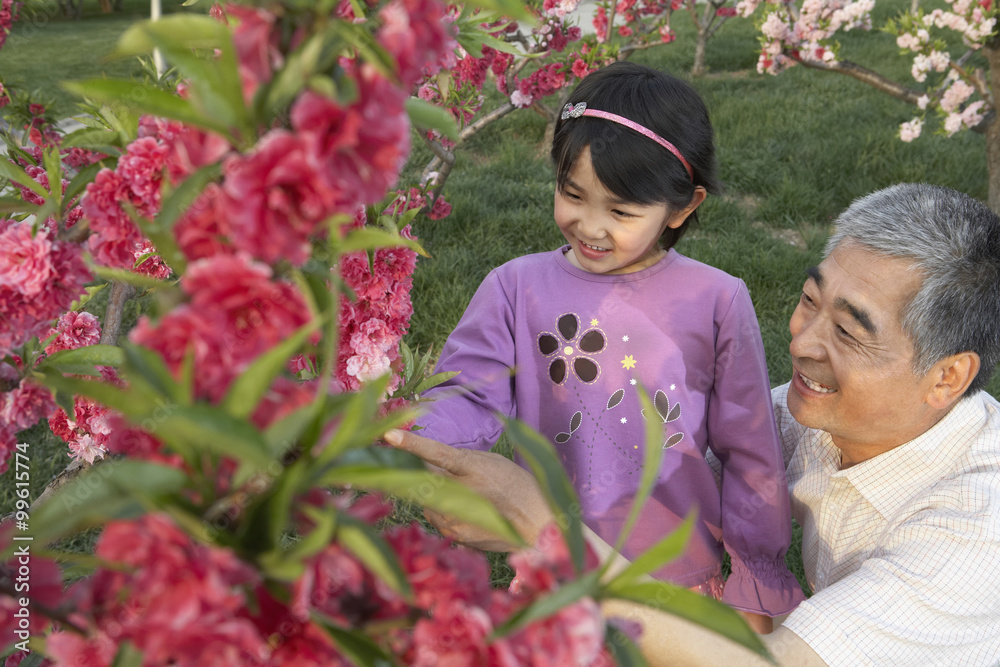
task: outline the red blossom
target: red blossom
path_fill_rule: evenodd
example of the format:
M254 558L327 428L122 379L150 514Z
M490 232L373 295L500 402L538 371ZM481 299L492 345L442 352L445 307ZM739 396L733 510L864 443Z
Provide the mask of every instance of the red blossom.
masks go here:
M382 25L374 37L397 62L397 73L403 86L408 89L423 77L435 76L442 68L449 69L455 66L456 30L453 24L454 19L444 4L435 0L392 0L379 13Z
M306 148L308 159L317 167L319 180L327 189L335 204L333 211L352 215L358 204L369 204L379 201L395 182L410 150L410 132L408 118L404 109L406 95L368 65L345 62L348 72L353 75L358 86L359 97L355 103L345 108L332 99L307 91L294 104L291 111L292 126Z
M69 594L79 615L86 614L91 620L91 635L83 640L54 634L49 641L50 654L61 664L84 664L73 661L88 653L104 654L100 645L110 641L112 648L127 640L143 653L144 664L155 665L181 664L202 666L248 663L268 656L268 646L253 624L239 615L246 604L244 588L257 583L258 578L253 569L241 562L228 550L196 544L165 515L151 514L133 521L112 521L104 528L95 555L103 561L116 564L114 568L100 568L91 576L74 584Z
M296 265L302 265L311 254L310 239L322 231L321 223L338 208L338 192L321 179L317 162L306 137L278 129L267 134L251 154L228 157L224 165L225 180L223 186L222 215L227 221L232 233L231 238L237 248L269 263L285 259Z
M76 349L82 347L96 344L100 341L101 333L100 321L93 314L85 312L69 311L60 316L56 324L45 336L46 338L55 337L45 348L45 353L49 355L61 350Z

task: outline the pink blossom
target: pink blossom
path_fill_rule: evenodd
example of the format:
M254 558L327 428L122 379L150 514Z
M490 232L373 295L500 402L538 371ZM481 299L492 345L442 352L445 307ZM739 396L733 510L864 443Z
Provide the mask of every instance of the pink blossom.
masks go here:
M587 667L593 666L602 653L604 638L605 624L598 605L592 598L586 597L560 609L553 615L532 623L513 636L509 640L519 664L532 664L535 656L545 656L545 664Z
M959 131L962 127L962 118L961 114L952 112L946 116L943 127L949 137Z
M276 16L264 9L230 3L225 6L225 17L235 23L232 33L245 100L249 104L260 85L269 81L275 70L283 66L284 60L280 48L280 29L276 25Z
M32 236L31 224L22 223L9 226L0 233L0 246L5 250L0 255L0 285L13 289L27 297L33 297L43 290L51 280L53 269L51 254L52 244L47 234L41 233Z
M244 588L257 583L256 573L227 550L197 544L177 528L165 514L151 514L134 521L114 521L107 524L97 546L96 555L101 561L117 564L112 568L101 568L91 576L74 584L69 593L78 612L90 616L93 624L91 634L83 641L65 638L48 645L53 657L62 664L91 652L103 655L101 647L107 642L114 647L128 640L141 651L147 664L179 664L204 665L249 664L250 660L265 658L270 653L265 641L250 620L239 616L246 604Z
M60 316L54 328L50 329L45 338L56 336L46 347L44 351L49 355L61 350L74 349L96 344L100 341L101 333L100 323L96 316L86 312L69 311Z
M336 191L330 189L320 177L317 163L308 146L308 139L280 129L266 134L252 154L231 156L225 163L223 214L232 230L231 239L236 247L270 263L285 259L296 265L304 263L311 253L310 238L321 231L320 225L337 207Z
M975 92L975 88L971 85L960 79L952 83L944 93L940 101L941 109L947 113L950 113L956 110Z
M70 452L69 456L75 460L83 460L92 465L96 459L103 459L106 451L103 447L95 443L93 437L85 435L68 444Z
M84 285L92 279L82 259L79 245L52 239L52 230L43 227L34 238L33 244L44 244L50 249L47 263L49 267L47 279L38 292L32 295L23 294L20 287L0 284L0 355L6 354L32 337L40 336L50 329L53 320L84 292ZM5 225L0 220L0 243L24 238L24 230L18 231L17 226L31 227L29 223L14 223ZM33 273L22 272L23 266L12 262L6 266L8 277L32 276L28 279L29 289L35 289L33 283L39 276Z
M221 187L215 183L210 183L184 213L174 226L174 234L181 250L190 261L220 254L232 254L235 250L229 240L232 232L224 206L224 194Z
M436 608L430 617L418 620L414 628L414 646L411 664L415 667L434 667L441 666L458 667L464 665L489 665L514 667L519 664L504 639L491 646L487 641L494 628L488 613L482 608L465 604L455 599Z
M455 38L457 31L445 5L435 0L393 0L380 11L382 25L374 37L397 61L398 75L403 86L408 89L423 77L435 76L442 68L453 69L456 60L454 52L458 45Z
M262 353L282 340L291 332L305 324L311 316L300 291L290 282L271 280L271 268L242 254L217 256L192 262L180 284L191 301L174 309L155 323L144 316L130 335L131 341L157 351L175 374L179 372L189 349L193 351L195 364L200 370L195 382L196 395L215 401L221 399L232 380Z
M137 245L143 241L144 237L138 228L121 208L119 202L131 201L131 194L125 180L115 172L109 169L102 169L91 183L87 185L86 192L81 202L84 217L89 220L92 233L88 241L89 249L100 264L120 268L131 268L134 262L134 251Z
M359 98L351 106L344 108L331 99L308 91L298 98L291 110L292 125L305 145L308 157L317 165L318 177L335 203L334 211L351 215L358 204L369 204L380 200L397 179L410 149L410 133L408 117L404 109L406 95L368 65L354 63L347 66L358 86Z
M965 127L970 128L974 128L983 120L985 116L981 111L985 104L984 100L978 100L968 105L962 113L962 122Z

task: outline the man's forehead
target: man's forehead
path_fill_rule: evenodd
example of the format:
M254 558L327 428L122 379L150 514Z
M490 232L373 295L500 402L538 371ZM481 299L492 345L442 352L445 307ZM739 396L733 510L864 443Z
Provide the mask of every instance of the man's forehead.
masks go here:
M892 257L851 240L844 240L831 251L820 265L807 269L807 274L821 290L828 286L831 293L825 296L834 299L834 306L849 313L865 329L874 335L878 322L886 323L891 318L900 322L906 306L917 292L923 280L912 259Z

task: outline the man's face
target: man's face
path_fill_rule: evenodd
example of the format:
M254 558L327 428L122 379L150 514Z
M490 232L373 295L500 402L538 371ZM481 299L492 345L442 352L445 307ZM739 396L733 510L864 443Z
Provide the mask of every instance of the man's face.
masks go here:
M829 432L843 453L845 465L869 458L904 443L927 430L936 420L924 399L934 382L912 372L913 346L900 325L904 308L920 287L922 277L909 260L883 257L848 239L837 246L819 266L809 269L800 300L789 323L793 338L790 347L794 371L787 402L792 416L803 425Z

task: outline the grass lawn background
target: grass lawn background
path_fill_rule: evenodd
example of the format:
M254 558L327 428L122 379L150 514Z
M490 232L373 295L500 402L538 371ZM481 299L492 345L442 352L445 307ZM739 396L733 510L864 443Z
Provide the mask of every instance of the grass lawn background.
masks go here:
M900 181L924 181L955 188L985 200L987 189L984 137L967 131L952 138L931 135L936 123L927 123L924 136L909 145L897 140L898 124L915 116L916 109L843 76L796 67L776 77L756 73L757 35L749 21L730 20L708 46L708 74L691 82L705 99L715 126L720 175L726 189L720 197L710 197L700 210L701 222L678 244L678 251L741 277L748 284L762 330L772 385L790 378L788 321L808 267L818 263L831 220L856 197ZM433 258L420 260L413 281L414 316L407 341L411 347L439 350L487 271L519 255L556 248L564 242L551 218L554 180L543 142L544 118L523 110L496 122L458 149L458 163L444 193L453 206L452 216L440 221L418 220L414 230ZM134 60L104 61L119 34L135 21L149 16L147 3L127 0L124 13L100 14L96 0L85 0L82 21L63 20L54 1L38 18L17 24L0 56L0 79L21 90L41 89L61 113L72 113L73 97L57 88L57 81L103 76L137 76L141 70ZM901 58L891 35L854 32L842 35L843 57L867 64L876 63L897 80L909 85L909 59ZM679 37L673 44L636 53L632 59L686 77L693 60L693 29L687 13L677 12L672 23ZM33 495L68 463L65 446L39 425L24 435L31 446ZM415 181L430 155L414 134L414 153L402 180ZM13 508L13 469L0 478L0 515ZM903 0L878 4L874 18L876 28L910 4ZM166 2L163 11L207 11L207 1L188 9ZM800 572L800 560L794 550L789 559ZM990 392L1000 396L1000 382L993 380ZM101 299L90 309L101 314Z

